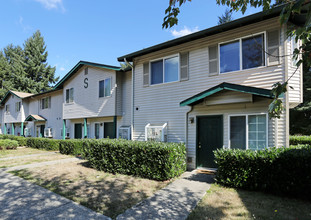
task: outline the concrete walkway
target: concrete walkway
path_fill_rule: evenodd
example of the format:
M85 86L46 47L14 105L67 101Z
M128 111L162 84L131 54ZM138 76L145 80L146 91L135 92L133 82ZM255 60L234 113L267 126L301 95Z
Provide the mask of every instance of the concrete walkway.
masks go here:
M79 219L83 220L88 219L110 219L110 218L95 212L72 201L47 190L39 186L30 183L18 177L0 170L0 219L72 219Z
M213 181L212 176L194 171L184 173L181 178L168 185L168 186L157 192L151 197L136 205L118 216L116 220L131 219L135 220L156 219L186 219L190 213L196 206L197 204L202 198L210 187L210 185Z
M58 154L55 152L49 152L45 153L35 154L26 155L18 156L10 157L0 158L0 161L8 160L19 159L32 157L41 156L54 154Z
M50 161L34 163L30 164L23 165L11 167L5 168L0 169L0 171L9 171L25 169L39 167L49 165L60 164L70 162L76 161L80 161L80 159L76 158L72 157L74 158L59 159Z

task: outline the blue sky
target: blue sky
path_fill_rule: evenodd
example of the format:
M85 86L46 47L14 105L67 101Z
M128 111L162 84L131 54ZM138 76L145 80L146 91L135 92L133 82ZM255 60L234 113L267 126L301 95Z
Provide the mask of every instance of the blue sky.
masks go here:
M184 34L208 28L217 25L218 17L224 13L226 7L216 5L216 0L195 0L182 6L182 10L179 19L179 24L171 29L167 30L163 30L161 25L164 17L164 12L168 5L168 0L153 1L139 0L122 0L116 1L98 0L1 0L0 27L1 31L0 38L0 48L2 49L9 44L22 45L26 39L30 37L36 30L40 30L45 40L47 46L48 56L48 63L52 66L56 66L56 76L63 77L78 61L83 60L119 66L117 61L117 57L175 38ZM249 8L245 15L248 15L259 11L259 9ZM234 13L232 18L236 19L242 17L241 13Z

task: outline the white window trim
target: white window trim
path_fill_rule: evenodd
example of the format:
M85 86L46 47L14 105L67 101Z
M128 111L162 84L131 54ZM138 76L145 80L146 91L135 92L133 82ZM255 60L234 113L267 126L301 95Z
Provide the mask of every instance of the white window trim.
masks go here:
M230 134L231 130L230 129L230 119L231 117L240 116L245 116L246 118L246 150L248 150L249 149L248 144L248 132L249 134L248 125L248 116L257 115L266 115L266 146L268 149L268 137L269 133L268 128L269 127L268 122L268 113L264 113L260 112L262 113L254 113L236 114L232 114L228 115L228 149L231 149L231 145Z
M111 97L112 95L112 77L109 77L102 80L99 80L98 83L98 91L99 93L100 86L99 88L99 84L101 81L107 81L105 80L110 79L110 95L109 96L105 96L105 82L104 83L104 96L100 97L98 93L98 96L99 99Z
M50 99L49 101L50 96L48 96L43 98L42 98L40 103L41 107L42 110L49 109L51 108L50 103ZM46 108L42 108L42 100L45 100L43 99L48 99L48 107Z
M21 108L22 104L20 100L19 102L16 102L15 105L15 112L21 112ZM19 110L17 110L16 105L18 103L20 103Z
M178 82L180 82L180 54L178 53L176 54L175 54L168 56L163 57L158 59L150 60L149 63L149 86L154 86L166 84ZM178 79L175 81L168 82L164 82L165 78L165 59L173 58L176 57L178 58ZM163 81L162 83L152 84L151 81L152 72L151 69L151 63L158 61L159 61L162 60L163 62Z
M65 91L65 95L64 100L65 104L70 105L70 104L74 104L75 103L74 94L74 88L72 87L70 88L66 88ZM67 104L66 99L66 91L69 90L69 97L70 97L70 93L70 89L73 89L73 100L74 101L70 102L70 98L69 99L69 101Z
M267 36L266 31L262 31L264 32L260 32L253 34L230 40L218 43L218 73L221 74L233 73L237 72L244 71L261 68L266 67L267 67L267 56L266 52L265 51L264 54L264 65L256 67L245 69L243 69L242 56L242 40L246 38L254 37L258 35L263 34L264 36L264 51L267 49ZM220 45L222 44L226 44L235 41L239 41L239 52L240 62L239 64L240 68L239 70L224 72L222 73L220 70Z
M10 106L11 105L7 104L5 106L5 112L6 114L10 114ZM8 109L7 110L7 108L8 108Z

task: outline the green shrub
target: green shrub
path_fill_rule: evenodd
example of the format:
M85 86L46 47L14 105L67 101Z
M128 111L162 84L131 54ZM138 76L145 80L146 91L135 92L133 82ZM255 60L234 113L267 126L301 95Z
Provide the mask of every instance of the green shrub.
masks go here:
M26 146L27 142L27 139L26 138L22 136L8 135L0 135L0 139L8 139L17 141L19 146Z
M311 136L290 136L290 145L306 144L311 145Z
M38 149L42 149L46 150L57 151L59 150L59 144L60 140L54 139L41 138L35 137L31 137L27 138L27 146L30 147Z
M74 155L81 155L83 150L83 140L63 140L59 142L59 150L61 154Z
M217 183L227 186L232 187L254 190L258 190L293 196L310 199L311 197L311 148L308 144L304 146L295 146L288 148L273 148L260 151L240 150L235 150L223 149L215 151L215 158L218 169L216 176Z
M100 140L83 140L83 156L90 162L91 166L97 169L112 173L118 173L143 177L144 178L159 180L166 180L177 176L183 173L186 169L186 149L184 144L172 143L149 142L135 141L130 141L119 139L104 139Z
M1 139L0 142L0 150L15 149L19 146L18 142L14 140L6 139Z

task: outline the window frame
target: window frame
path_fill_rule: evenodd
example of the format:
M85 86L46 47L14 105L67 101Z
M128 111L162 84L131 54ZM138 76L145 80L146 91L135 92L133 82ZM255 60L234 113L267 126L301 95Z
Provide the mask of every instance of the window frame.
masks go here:
M74 103L74 88L72 86L71 88L67 88L65 91L65 103L68 104ZM72 97L72 101L70 101L70 90L72 90L73 91L72 94L73 92ZM67 89L69 91L68 102L67 101Z
M264 65L256 67L245 69L243 69L243 59L242 40L247 38L254 37L263 34L264 44L263 42L264 47L264 51L266 51L268 46L267 43L267 35L266 31L261 31L263 32L259 32L241 37L218 43L218 74L222 74L233 73L241 71L245 71L254 69L259 68L267 67L267 54L266 52L262 52L264 53ZM220 45L222 44L226 44L236 42L234 41L239 41L239 56L240 60L239 65L239 70L230 71L226 72L221 72L220 66L221 68L220 59Z
M47 96L49 97L45 97L41 99L41 103L39 104L41 104L41 108L42 110L46 109L50 109L51 107L51 103L50 102L51 96ZM47 107L43 106L42 103L43 101L45 105L45 101L42 100L47 100Z
M98 81L98 87L99 85L98 90L98 98L102 98L111 97L112 95L112 77L107 77L109 78L106 78L102 80ZM106 96L105 89L105 84L106 80L107 80L110 79L110 95L108 96ZM104 89L103 87L104 92L104 96L100 96L100 82L101 82L104 81Z
M7 104L5 106L5 112L6 114L10 114L10 106L11 105Z
M180 55L179 53L163 57L156 59L150 60L149 63L149 86L154 86L166 84L178 82L180 81ZM178 58L178 71L177 76L178 74L178 79L176 81L166 82L165 81L165 60L168 59L173 58L176 57ZM163 72L163 81L162 83L152 84L151 82L152 74L152 70L151 72L152 67L151 66L153 62L161 61L162 59L163 65L162 64ZM189 66L189 63L188 64Z
M21 112L21 101L19 101L15 103L15 112ZM17 106L18 104L18 108L17 110Z
M261 112L259 113L249 113L233 114L229 114L228 117L228 149L231 149L231 144L230 133L231 131L230 126L231 126L230 122L230 118L232 117L239 116L245 116L246 118L245 122L246 124L246 146L245 150L248 150L249 148L249 142L248 144L249 138L248 117L250 116L265 115L266 117L266 148L268 148L268 137L269 133L268 129L269 125L268 113L265 113Z

